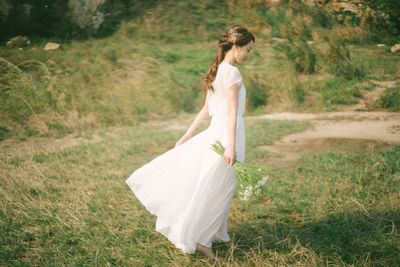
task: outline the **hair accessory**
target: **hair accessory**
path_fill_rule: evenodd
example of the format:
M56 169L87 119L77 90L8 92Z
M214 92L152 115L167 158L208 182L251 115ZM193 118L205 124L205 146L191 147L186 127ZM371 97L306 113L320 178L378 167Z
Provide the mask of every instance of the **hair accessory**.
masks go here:
M228 33L228 40L232 42L233 43L235 43L237 39L241 37L243 34L238 32L232 31L234 30L229 30Z

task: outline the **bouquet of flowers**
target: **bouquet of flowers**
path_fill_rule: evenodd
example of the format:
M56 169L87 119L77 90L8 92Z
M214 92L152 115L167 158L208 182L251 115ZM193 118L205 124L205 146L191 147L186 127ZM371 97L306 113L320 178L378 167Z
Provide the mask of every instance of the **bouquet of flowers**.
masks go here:
M236 172L239 185L241 189L239 193L240 195L240 199L246 201L253 195L258 195L261 191L260 187L265 184L270 175L266 175L266 169L255 165L234 160L233 166L234 166ZM225 149L220 140L218 140L210 146L214 151L223 156Z

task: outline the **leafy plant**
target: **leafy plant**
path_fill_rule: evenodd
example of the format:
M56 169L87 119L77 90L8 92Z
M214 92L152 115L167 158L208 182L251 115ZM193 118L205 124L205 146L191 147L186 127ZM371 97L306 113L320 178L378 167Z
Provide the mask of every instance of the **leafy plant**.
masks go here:
M288 60L293 64L294 68L297 72L302 73L310 74L315 72L316 63L317 59L317 53L316 49L312 45L313 42L308 41L312 38L312 33L311 29L310 20L302 17L303 16L298 16L291 20L289 24L281 25L280 32L282 37L287 38L284 40L279 42L273 46L277 50L283 52Z
M392 111L400 111L400 83L397 83L395 87L385 89L384 93L381 96L378 101L379 106L383 107L381 108L386 108Z
M256 74L254 78L249 78L249 84L250 85L246 86L247 97L249 100L249 110L253 110L257 108L266 104L267 102L268 97L265 91L266 85L262 83L257 74Z
M366 76L366 74L362 67L361 67L351 59L350 52L343 41L342 41L337 37L332 34L329 36L325 36L324 38L328 47L323 53L323 56L327 65L329 66L328 69L337 76L350 80L357 78L362 78Z
M357 97L361 97L360 87L356 86L356 82L352 81L348 81L341 79L331 79L326 81L325 85L320 89L324 102L328 105L337 105L350 104L354 104L358 103Z
M302 104L304 101L304 99L307 94L307 93L304 89L300 83L296 83L293 87L292 85L292 93L293 97L295 100L297 104Z
M379 16L377 16L373 26L379 31L383 31L388 33L393 36L398 36L400 32L400 1L396 0L366 0L367 4L373 9L381 13Z

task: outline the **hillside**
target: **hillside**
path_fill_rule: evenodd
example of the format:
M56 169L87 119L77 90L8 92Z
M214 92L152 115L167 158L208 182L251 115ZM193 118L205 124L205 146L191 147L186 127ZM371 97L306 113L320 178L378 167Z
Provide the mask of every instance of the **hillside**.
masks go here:
M165 1L146 5L138 5L133 13L114 25L107 37L69 38L32 36L31 44L22 48L0 46L0 83L2 88L0 99L0 139L11 138L24 139L31 136L63 136L69 133L86 129L114 125L136 125L142 121L157 118L162 119L176 116L180 112L196 112L204 101L202 80L212 59L215 55L217 38L228 25L243 24L256 34L256 42L248 62L238 67L242 73L248 94L247 115L276 111L316 111L339 110L369 99L367 95L379 93L363 108L369 110L386 109L399 111L399 54L390 52L390 47L398 41L397 37L382 31L381 37L368 21L354 19L359 15L336 7L331 3L288 1L253 1L242 2L222 1L216 3L212 1ZM53 51L44 51L43 47L49 40L61 43L61 49ZM388 82L389 86L380 87L379 82Z

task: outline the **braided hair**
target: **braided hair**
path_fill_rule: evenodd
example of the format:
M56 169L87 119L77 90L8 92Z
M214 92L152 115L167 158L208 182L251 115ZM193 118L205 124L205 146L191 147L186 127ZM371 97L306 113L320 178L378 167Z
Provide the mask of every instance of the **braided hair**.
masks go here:
M213 86L212 88L212 83L215 79L218 70L218 66L223 60L227 52L235 45L239 46L243 46L247 44L251 41L255 42L255 38L253 34L249 32L246 28L239 25L235 25L230 27L229 27L227 31L223 33L222 37L219 39L218 46L218 51L216 56L210 64L209 69L207 73L204 78L207 86L205 90L204 90L206 94L209 90L214 91Z

